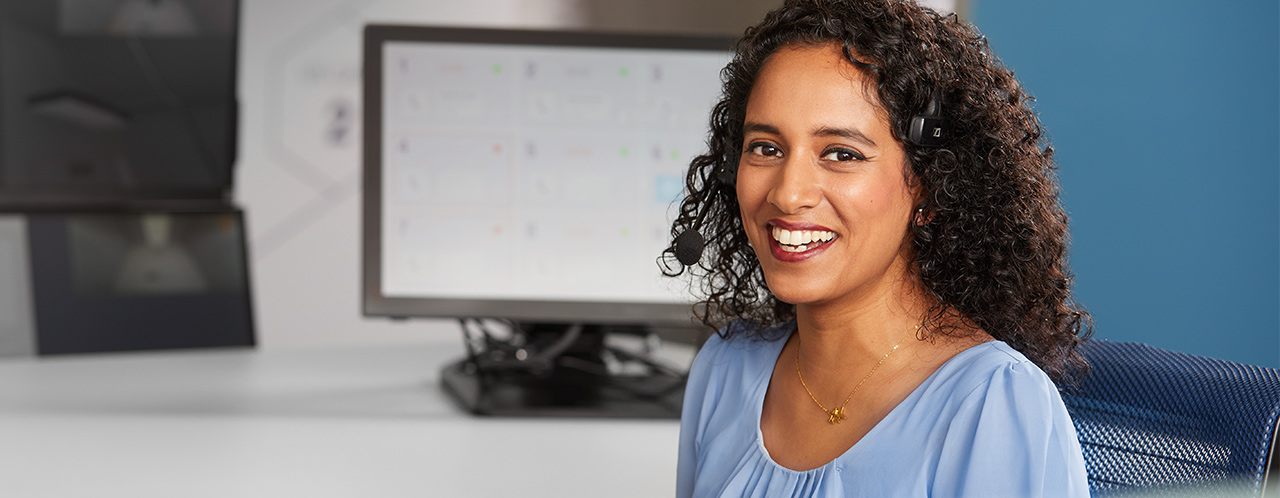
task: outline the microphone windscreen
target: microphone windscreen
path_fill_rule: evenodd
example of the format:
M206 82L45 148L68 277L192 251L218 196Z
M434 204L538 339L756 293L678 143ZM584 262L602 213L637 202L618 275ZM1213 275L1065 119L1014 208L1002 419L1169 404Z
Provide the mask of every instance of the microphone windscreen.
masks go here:
M705 246L705 238L696 230L687 230L676 237L673 245L675 254L678 260L683 264L687 266L696 264L700 259Z

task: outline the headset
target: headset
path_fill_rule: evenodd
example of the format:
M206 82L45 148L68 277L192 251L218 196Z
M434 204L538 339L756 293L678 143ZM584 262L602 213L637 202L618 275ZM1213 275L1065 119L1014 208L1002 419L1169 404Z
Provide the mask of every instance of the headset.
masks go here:
M942 116L940 99L937 91L935 89L923 113L913 116L911 120L908 135L908 141L918 146L925 147L942 147L951 134L950 124L946 118Z
M942 115L939 93L934 89L924 112L911 118L907 140L917 146L934 148L943 146L951 135L950 122ZM700 230L703 220L713 202L707 202L702 207L690 228L677 236L673 242L672 249L678 261L687 266L696 264L700 259L706 244L705 238L701 235ZM736 182L736 172L726 166L719 168L713 178L723 186L732 187Z

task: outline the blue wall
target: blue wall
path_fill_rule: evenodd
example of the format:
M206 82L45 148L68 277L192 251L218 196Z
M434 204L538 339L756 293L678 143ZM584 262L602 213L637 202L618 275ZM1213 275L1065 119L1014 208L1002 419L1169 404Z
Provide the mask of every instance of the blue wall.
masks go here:
M986 34L996 52L1037 99L1036 107L1057 151L1064 202L1072 218L1071 264L1076 275L1076 298L1094 314L1098 338L1145 342L1159 347L1280 368L1280 29L1280 9L1276 0L1245 0L1227 3L1198 0L1131 1L1127 0L974 0L971 19Z

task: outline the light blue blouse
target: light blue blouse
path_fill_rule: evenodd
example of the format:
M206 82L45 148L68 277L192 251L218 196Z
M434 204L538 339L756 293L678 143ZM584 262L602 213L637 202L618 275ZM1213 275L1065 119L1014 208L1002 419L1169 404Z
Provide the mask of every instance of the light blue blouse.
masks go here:
M848 451L820 468L799 472L777 465L766 452L759 427L763 400L784 340L768 341L739 336L726 340L714 335L700 351L691 370L682 414L676 496L683 497L1089 497L1086 474L1077 435L1055 386L1043 372L1020 353L1001 342L986 342L956 355L937 370Z

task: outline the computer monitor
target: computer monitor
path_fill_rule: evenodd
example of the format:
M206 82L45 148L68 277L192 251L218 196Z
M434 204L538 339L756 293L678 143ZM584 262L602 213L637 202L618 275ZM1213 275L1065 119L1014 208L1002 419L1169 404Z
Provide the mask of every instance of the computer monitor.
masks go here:
M45 210L33 213L0 212L0 356L54 355L168 349L250 347L255 345L248 262L245 252L243 212L231 206L196 210Z
M224 205L231 189L236 150L236 64L239 0L0 0L0 209L91 207L146 204L172 206L173 202Z
M470 317L507 319L526 331L553 330L559 323L592 329L632 326L692 326L691 300L686 283L662 276L657 259L670 244L670 230L690 159L706 150L709 116L721 90L720 72L732 56L728 37L625 34L370 25L364 33L364 95L363 302L365 315L392 317Z

